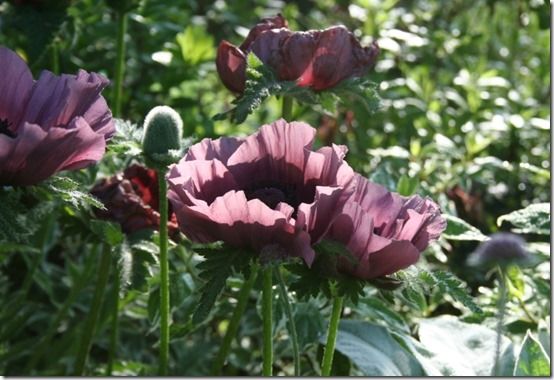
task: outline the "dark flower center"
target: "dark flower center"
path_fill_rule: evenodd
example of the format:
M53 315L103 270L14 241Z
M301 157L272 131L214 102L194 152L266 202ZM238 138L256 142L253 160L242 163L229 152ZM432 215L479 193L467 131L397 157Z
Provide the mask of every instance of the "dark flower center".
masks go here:
M12 124L6 119L0 119L0 134L4 134L11 138L15 138L16 136L16 134L8 128Z
M264 181L265 182L257 183L244 191L248 200L254 199L258 199L274 210L281 201L291 206L296 210L299 204L301 203L298 199L296 192L296 186L289 184L282 184Z

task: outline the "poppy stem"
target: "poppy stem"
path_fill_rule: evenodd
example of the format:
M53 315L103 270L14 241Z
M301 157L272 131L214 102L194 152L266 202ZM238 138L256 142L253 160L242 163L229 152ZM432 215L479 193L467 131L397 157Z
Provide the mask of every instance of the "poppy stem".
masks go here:
M279 286L281 297L284 307L285 313L287 317L289 324L289 330L290 338L292 343L294 362L294 376L296 377L300 376L300 358L298 342L296 328L291 305L289 301L289 297L281 271L279 266L275 271L279 282Z
M56 36L51 43L50 47L52 72L57 75L59 75L60 71L59 53L58 44L58 40Z
M273 273L271 265L267 265L263 270L263 292L262 305L263 327L263 376L272 376L273 348L272 315L272 302L273 298L272 289L272 275Z
M93 336L95 332L97 322L100 314L103 298L108 280L109 276L111 260L111 246L104 242L100 262L98 269L98 275L96 283L91 307L78 350L73 375L76 376L82 376L84 371Z
M493 371L491 376L500 376L499 370L501 349L502 336L504 319L506 309L507 293L506 280L504 271L499 265L498 269L499 279L499 290L500 296L498 306L498 320L496 332L497 336L496 343L495 358Z
M116 261L114 261L114 270L113 295L112 315L111 328L110 343L109 347L108 362L106 370L106 376L111 376L113 368L113 363L117 352L118 332L118 321L119 303L120 281L120 274L118 266Z
M160 347L159 375L167 375L168 370L169 348L169 319L170 313L169 274L168 251L168 237L167 222L168 218L167 183L165 178L166 170L158 170L159 202L160 223L159 230L160 264Z
M250 276L244 281L237 298L237 303L223 339L223 341L212 369L212 375L216 376L221 374L222 368L229 353L232 341L236 335L238 330L241 318L246 308L248 302L248 298L255 282L258 273L259 267L256 263L251 266Z
M124 40L127 28L127 12L121 11L117 13L117 19L118 23L117 28L117 35L116 48L117 50L114 82L114 94L113 98L114 106L113 108L115 117L121 117L122 90L124 73L125 61L125 45Z
M282 101L282 117L287 121L292 121L293 100L293 98L289 96L283 96Z
M335 295L334 297L331 317L328 329L326 345L324 349L324 354L322 364L322 369L321 376L330 376L332 365L336 341L336 339L339 323L342 310L343 301L343 297Z

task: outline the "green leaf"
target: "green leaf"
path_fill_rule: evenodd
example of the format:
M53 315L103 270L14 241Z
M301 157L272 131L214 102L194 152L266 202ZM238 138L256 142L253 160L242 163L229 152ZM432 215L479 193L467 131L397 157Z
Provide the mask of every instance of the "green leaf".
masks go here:
M484 241L490 239L476 228L463 220L457 217L443 213L443 217L447 220L447 227L442 236L447 239L452 240L477 241Z
M193 315L193 323L197 324L206 319L213 307L219 294L220 294L226 283L227 278L235 271L247 272L249 263L252 255L242 250L235 249L219 244L213 244L194 249L207 259L196 266L201 270L200 277L206 281L200 289L200 298Z
M537 203L524 208L499 217L497 221L498 226L502 225L503 222L508 221L516 227L518 228L512 230L517 233L524 234L533 233L535 234L550 235L550 203Z
M88 192L88 190L80 189L80 184L67 177L52 177L38 186L44 186L45 188L53 193L65 202L71 204L73 207L81 209L88 209L92 207L103 209L105 208L103 204Z
M474 313L481 314L483 311L475 302L471 296L467 291L461 280L457 278L451 273L444 271L434 271L432 272L424 270L419 270L418 278L430 289L438 289L442 295L447 294L451 296L455 300L459 302L469 309Z
M533 337L529 330L528 330L523 342L522 347L517 359L513 375L516 376L550 376L550 360L540 342Z
M322 335L325 330L325 320L321 312L314 301L309 302L298 302L294 304L294 322L296 326L298 338L299 348L302 349L309 345L317 342L318 337Z
M496 332L482 325L465 323L452 316L444 315L439 317L425 319L420 322L419 329L419 336L422 347L428 352L427 357L435 368L444 376L490 376L494 367L496 344ZM513 347L507 337L502 337L500 348L506 362L512 354ZM503 376L509 375L507 367L500 371Z
M123 242L124 238L121 228L119 224L105 221L97 220L92 220L90 223L90 227L91 231L97 235L101 240L105 242L112 247L118 245Z
M211 34L208 33L206 27L202 26L190 25L181 33L177 34L176 41L180 48L184 60L192 66L197 65L202 62L212 60L215 56L214 40Z
M351 320L344 320L340 322L337 336L336 349L351 360L361 371L366 376L420 376L424 375L424 371L418 361L396 341L385 327L372 324L366 322ZM325 341L325 336L320 339L323 344Z
M400 177L400 178L397 184L397 191L400 195L404 196L408 196L412 195L415 191L419 183L419 182L418 178L413 177L411 178L404 174Z

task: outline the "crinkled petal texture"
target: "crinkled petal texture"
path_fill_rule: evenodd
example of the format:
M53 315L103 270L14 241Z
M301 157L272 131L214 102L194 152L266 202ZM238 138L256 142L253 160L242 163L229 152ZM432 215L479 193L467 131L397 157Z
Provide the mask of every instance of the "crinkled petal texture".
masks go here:
M99 93L110 83L103 76L81 70L77 75L65 75L57 76L47 71L43 71L38 80L34 81L26 63L15 53L4 47L0 47L0 67L5 68L1 74L0 89L0 185L30 185L35 184L62 170L80 169L100 160L105 151L106 141L116 132L110 111L105 100Z
M287 255L302 257L310 266L315 256L312 245L320 240L327 232L346 199L351 195L354 172L343 159L347 149L341 146L325 147L313 152L312 147L316 131L307 124L298 122L288 123L281 119L271 124L262 126L258 132L244 139L222 138L215 140L206 139L190 148L186 156L177 164L172 166L169 173L169 197L181 229L187 237L194 241L204 243L222 240L231 245L260 252L266 247L279 246Z
M117 222L121 225L122 229L125 233L131 233L144 229L158 229L160 220L158 201L158 188L157 175L155 171L135 164L125 169L123 173L99 181L91 190L91 194L98 198L105 205L105 209L96 209L95 214L100 218ZM175 217L170 207L168 215L168 226L169 236L176 240L179 232Z
M437 239L446 227L446 222L441 216L439 207L433 201L416 196L404 197L388 191L382 186L370 182L361 176L356 174L355 183L355 190L346 204L341 214L334 223L327 237L345 244L353 257L339 259L339 270L362 279L371 279L391 274L415 263L419 258L420 254L428 245L430 241Z
M364 75L375 64L379 50L378 45L374 43L368 47L362 47L354 35L343 26L336 26L321 30L313 30L305 32L294 32L288 29L286 20L279 15L270 19L264 19L252 29L244 42L238 48L225 40L220 44L216 61L219 75L224 85L232 91L242 93L245 86L246 55L251 51L255 53L258 58L273 69L280 80L291 81L296 81L298 86L309 87L316 91L332 88L347 78Z

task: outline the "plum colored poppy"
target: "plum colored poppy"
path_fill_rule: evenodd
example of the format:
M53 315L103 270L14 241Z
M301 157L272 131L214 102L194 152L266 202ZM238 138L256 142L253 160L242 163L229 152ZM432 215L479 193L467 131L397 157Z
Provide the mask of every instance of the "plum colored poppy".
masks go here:
M106 206L105 210L96 209L96 214L99 218L118 222L125 233L130 233L144 229L158 229L160 220L159 209L159 197L157 175L155 170L135 164L126 169L123 173L102 180L91 189L91 194L98 198ZM178 234L178 228L175 215L170 208L168 225L169 235L175 238Z
M276 17L264 19L252 29L243 43L238 47L224 40L220 43L217 54L216 64L219 75L224 85L233 92L240 93L244 92L246 77L246 57L249 52L255 53L258 58L273 69L278 79L286 81L295 81L298 86L309 87L317 91L334 87L344 80L351 77L362 76L375 64L379 49L375 42L368 47L363 47L350 31L343 26L336 26L321 30L314 30L303 32L293 32L287 28L288 24L282 15Z
M216 140L205 139L191 147L183 159L171 167L168 175L169 189L168 195L182 231L192 241L202 243L220 241L258 253L262 257L302 257L309 266L316 255L312 246L326 234L345 201L350 195L348 187L354 176L352 169L343 159L346 153L346 146L323 147L316 151L312 150L316 130L305 123L297 122L288 123L282 119L271 124L262 126L259 131L243 139L222 137Z
M115 132L112 116L104 98L99 94L108 85L109 81L101 75L80 70L77 75L63 75L57 76L48 71L43 71L38 80L34 81L31 73L25 62L15 53L7 48L0 46L0 66L2 70L0 74L0 185L33 185L62 170L73 170L83 168L100 160L105 151L106 142Z
M420 254L428 245L430 241L437 239L446 227L446 222L441 216L439 206L429 199L424 199L418 196L404 197L388 191L382 186L371 182L357 174L353 182L355 190L346 202L341 214L335 221L327 236L346 245L353 257L340 257L338 261L338 271L363 279L372 279L390 274L414 264L419 258Z

